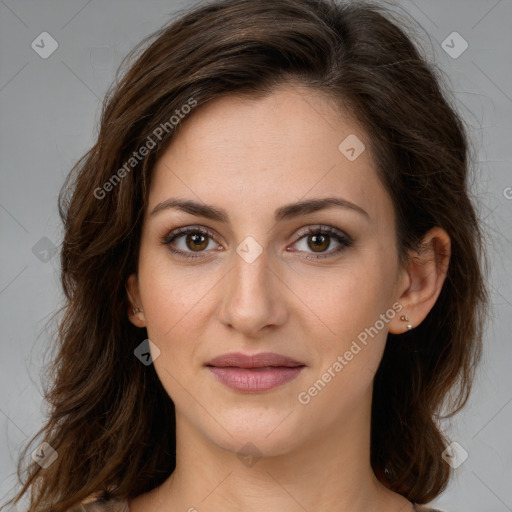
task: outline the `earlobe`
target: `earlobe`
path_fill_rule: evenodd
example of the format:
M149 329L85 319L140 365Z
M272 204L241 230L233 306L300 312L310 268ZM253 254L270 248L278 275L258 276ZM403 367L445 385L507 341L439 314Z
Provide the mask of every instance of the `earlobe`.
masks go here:
M129 306L127 314L129 319L135 326L140 327L145 327L145 322L144 313L141 307L141 303L138 282L137 275L134 273L129 276L125 286L127 294L129 301Z
M407 268L403 270L404 274L397 292L397 300L402 306L402 311L389 323L389 333L400 334L409 330L409 324L413 330L424 320L434 305L441 291L448 272L451 249L450 238L446 231L439 227L434 227L427 232L423 238L420 248L411 255Z

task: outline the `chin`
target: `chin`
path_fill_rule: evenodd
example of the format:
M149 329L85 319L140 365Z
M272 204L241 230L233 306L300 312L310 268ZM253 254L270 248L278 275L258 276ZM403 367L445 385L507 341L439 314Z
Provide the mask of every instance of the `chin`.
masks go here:
M278 456L289 452L301 444L301 440L304 436L304 426L299 425L294 414L290 414L291 409L283 408L274 412L249 410L245 408L230 415L222 415L216 418L223 428L214 421L207 423L214 429L203 433L213 442L222 448L241 456L246 452L254 451L256 456Z

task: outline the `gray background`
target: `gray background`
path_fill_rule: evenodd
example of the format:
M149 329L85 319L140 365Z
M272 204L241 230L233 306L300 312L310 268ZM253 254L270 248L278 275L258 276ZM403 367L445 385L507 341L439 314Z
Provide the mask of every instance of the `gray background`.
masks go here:
M0 306L2 355L0 377L0 500L12 493L15 482L15 462L22 445L40 428L45 408L43 370L48 354L46 347L52 335L44 325L62 300L58 279L59 259L52 247L58 248L62 235L57 209L57 195L65 175L78 158L93 144L101 101L122 57L142 38L163 25L175 11L189 3L172 0L134 1L100 0L0 0L0 133L1 165L0 218L1 233ZM420 42L446 76L457 106L470 127L478 161L474 192L480 212L488 226L492 270L491 283L492 315L487 332L485 355L468 405L455 419L442 424L447 434L470 454L458 468L448 489L433 503L449 512L512 512L512 404L510 331L512 326L511 242L512 225L511 122L512 107L511 44L512 1L508 0L400 0L395 8L403 7L420 26ZM44 60L30 45L45 30L58 42L58 49ZM442 42L456 30L470 46L455 59L444 51ZM454 50L461 49L460 41L453 42Z

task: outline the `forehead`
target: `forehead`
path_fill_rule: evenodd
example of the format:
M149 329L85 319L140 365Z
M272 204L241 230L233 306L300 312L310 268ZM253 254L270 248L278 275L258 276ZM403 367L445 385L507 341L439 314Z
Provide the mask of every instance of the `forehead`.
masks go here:
M353 117L338 108L322 94L304 87L282 87L265 96L257 99L231 95L214 100L196 109L183 121L172 142L156 164L151 181L148 210L171 196L191 199L217 205L240 217L249 217L260 211L270 209L270 213L283 204L302 199L327 197L337 195L357 204L367 211L375 223L390 216L392 208L391 200L378 179L375 165L368 149L369 143L367 136Z

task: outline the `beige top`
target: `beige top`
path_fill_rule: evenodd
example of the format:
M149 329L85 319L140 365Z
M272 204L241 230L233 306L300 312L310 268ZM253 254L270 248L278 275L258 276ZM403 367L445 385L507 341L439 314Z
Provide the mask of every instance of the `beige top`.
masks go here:
M116 500L112 499L108 500L100 499L95 499L97 500L83 502L68 512L130 512L129 504L127 500ZM431 508L425 505L414 504L414 510L417 512L443 512L439 510Z

